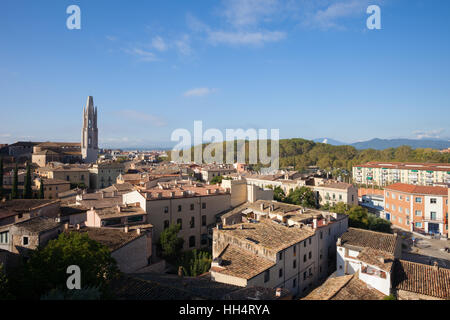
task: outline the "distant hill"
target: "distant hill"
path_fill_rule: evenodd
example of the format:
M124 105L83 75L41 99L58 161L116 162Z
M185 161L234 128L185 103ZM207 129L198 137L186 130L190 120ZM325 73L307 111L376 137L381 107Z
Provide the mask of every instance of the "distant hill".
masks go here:
M415 139L380 139L376 138L368 141L359 142L351 144L350 145L360 150L365 149L369 149L382 150L390 148L397 148L404 145L409 146L414 149L420 148L445 149L450 148L450 140Z
M318 138L313 140L313 141L317 143L323 143L338 146L342 145L346 145L348 144L337 140L335 140L331 138Z

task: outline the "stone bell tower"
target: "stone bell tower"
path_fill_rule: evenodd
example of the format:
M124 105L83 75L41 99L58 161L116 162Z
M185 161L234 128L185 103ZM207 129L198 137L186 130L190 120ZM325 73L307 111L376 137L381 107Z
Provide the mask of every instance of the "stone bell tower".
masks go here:
M94 163L97 161L98 151L98 139L97 116L97 109L93 103L93 97L89 96L87 99L87 103L84 109L83 114L83 121L81 143L81 148L82 158L84 162L89 163Z

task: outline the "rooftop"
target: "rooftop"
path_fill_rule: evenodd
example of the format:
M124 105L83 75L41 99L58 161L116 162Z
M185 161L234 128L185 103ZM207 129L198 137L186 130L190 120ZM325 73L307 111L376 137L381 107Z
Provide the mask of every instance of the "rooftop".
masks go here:
M246 279L250 279L254 277L275 265L274 262L250 252L232 244L228 244L227 246L220 255L222 262L220 267L212 267L211 271L236 277Z
M341 242L344 247L347 245L359 247L364 248L369 248L383 251L387 253L394 254L398 237L396 235L385 233L366 230L362 229L352 228L348 228L348 231L344 233L341 237Z
M3 202L0 202L0 219L15 215L22 213L28 212L50 204L57 203L59 200L35 199L14 199Z
M429 195L435 195L448 196L448 188L436 186L425 186L413 185L401 183L396 183L385 187L385 190L390 190L395 191L412 194Z
M314 231L305 228L293 227L287 227L276 223L270 219L263 219L256 223L242 223L230 226L225 226L221 229L217 231L226 235L241 239L271 250L279 251L289 247L310 237L314 234Z
M60 226L60 224L54 221L56 220L53 219L39 216L19 223L15 223L15 227L32 233L36 233L38 234L47 231L52 230Z
M106 218L121 217L139 215L145 215L146 211L141 208L137 206L120 206L119 205L112 207L108 207L99 209L95 209L96 213L98 214L100 218Z
M78 230L72 228L68 231L72 232L86 233L90 239L94 240L104 245L110 249L110 251L114 251L120 248L130 242L144 235L143 233L139 234L136 232L125 232L121 229L117 228L96 228L84 227Z
M399 290L403 290L434 297L444 299L450 299L450 269L441 268L402 260L397 260L394 269L394 281L393 285Z

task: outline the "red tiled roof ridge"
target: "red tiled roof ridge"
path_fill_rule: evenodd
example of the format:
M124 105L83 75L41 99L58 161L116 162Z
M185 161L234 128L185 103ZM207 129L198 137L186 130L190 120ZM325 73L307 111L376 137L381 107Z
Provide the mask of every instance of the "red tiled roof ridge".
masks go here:
M448 188L437 186L426 186L414 185L402 183L396 183L385 187L385 190L391 190L398 191L406 193L418 194L441 195L448 195Z

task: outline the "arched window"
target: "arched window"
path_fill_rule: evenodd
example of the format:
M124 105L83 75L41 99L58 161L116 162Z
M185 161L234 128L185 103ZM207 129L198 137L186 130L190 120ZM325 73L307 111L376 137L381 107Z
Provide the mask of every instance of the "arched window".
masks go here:
M189 247L195 247L195 236L191 236L190 238L189 236Z

